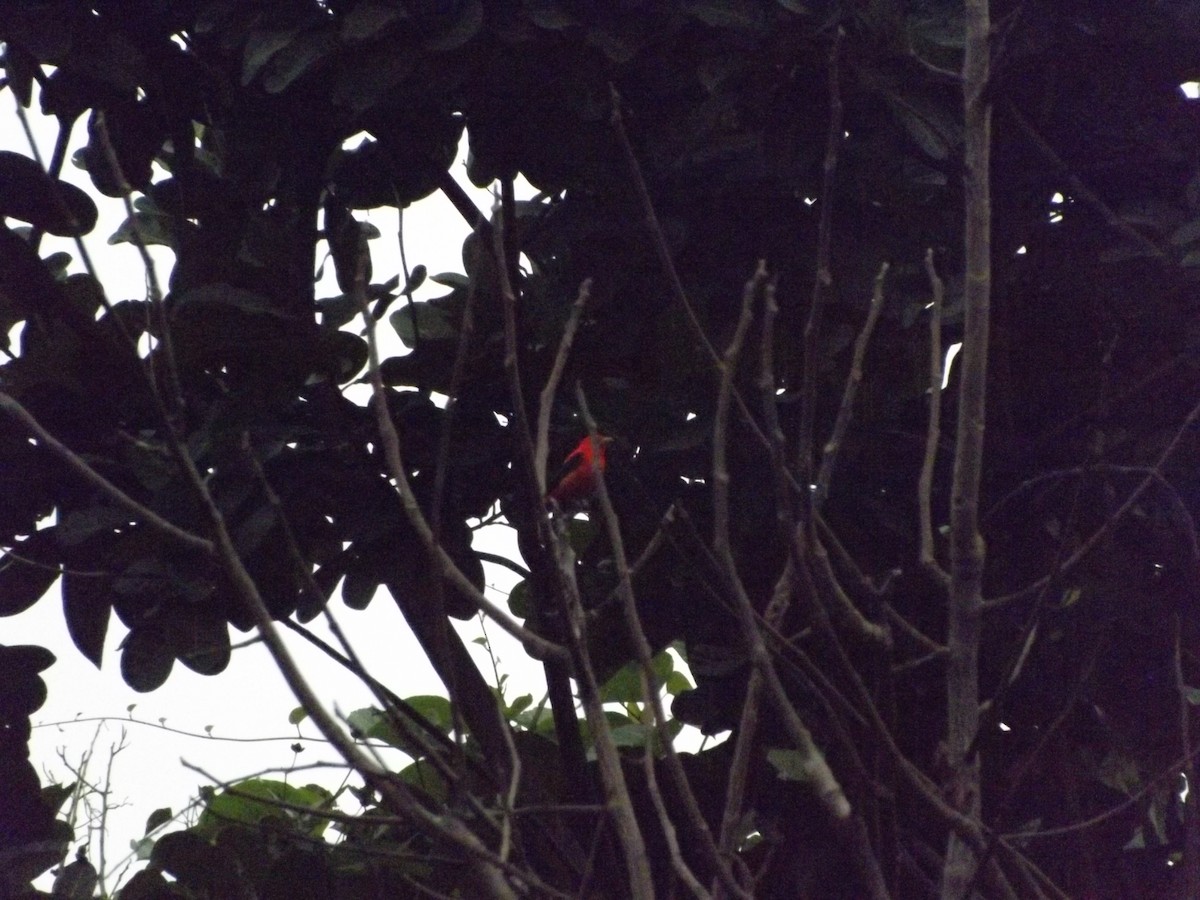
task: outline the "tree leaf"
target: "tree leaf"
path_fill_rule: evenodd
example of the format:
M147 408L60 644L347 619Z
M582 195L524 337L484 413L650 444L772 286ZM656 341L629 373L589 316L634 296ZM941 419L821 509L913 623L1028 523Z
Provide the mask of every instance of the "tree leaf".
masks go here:
M123 679L133 690L144 693L155 690L164 684L172 671L175 659L161 630L153 626L144 626L132 630L123 644L121 659L121 671Z
M447 340L456 338L458 334L456 324L451 317L450 311L443 306L430 301L407 304L391 314L389 320L398 335L407 348L413 349L416 345L416 334L412 324L414 310L421 340Z
M685 0L680 4L684 12L712 27L734 29L744 31L761 31L767 24L766 16L761 4L752 0Z
M426 37L424 45L427 50L435 52L445 52L456 49L464 45L478 34L484 23L484 10L481 0L462 0L453 16L453 20L433 34ZM434 21L442 21L450 17L444 14L430 18Z
M244 49L242 71L242 85L247 86L252 82L267 63L278 53L292 42L303 27L297 24L290 27L274 30L259 30L251 33Z
M174 813L170 807L164 807L155 810L148 816L143 834L147 836L161 826L170 822L174 817Z
M0 217L12 217L26 222L50 234L63 237L76 237L88 234L96 226L98 211L95 202L82 190L61 180L53 179L32 159L11 151L0 151Z
M231 645L227 623L199 609L185 608L168 618L172 652L184 666L200 675L215 675L225 671L231 659Z
M767 751L767 758L770 764L774 767L779 778L786 781L811 782L813 774L813 767L805 754L798 750L790 749L772 748Z
M440 729L448 735L454 727L454 720L451 703L447 698L436 695L416 695L403 699L432 724Z
M371 39L393 22L408 17L407 11L396 3L382 2L382 0L360 0L342 19L340 30L340 38L347 43L363 42Z
M526 581L522 580L512 587L507 599L507 603L510 613L518 619L527 619L530 613L529 604L529 588Z
M263 86L271 94L281 93L299 79L307 75L327 56L335 49L335 41L333 35L327 29L321 28L307 31L297 36L271 58L267 73L263 80Z
M62 592L65 619L69 635L80 652L98 668L101 664L106 634L112 608L111 578L84 573L77 573L69 570L63 575Z
M115 232L109 237L107 243L112 246L124 243L135 245L140 241L143 246L163 246L174 249L176 244L174 232L174 224L170 216L161 212L135 212L133 216L125 219Z
M54 540L54 529L45 529L16 544L10 552L0 557L0 617L14 615L25 611L37 602L60 576L59 568L53 564L49 551L53 550Z
M628 663L621 668L600 687L600 697L602 702L636 703L643 701L643 693L641 689L640 670L637 663Z
M341 589L343 602L352 609L361 610L366 609L380 586L380 582L377 577L363 572L351 571L346 576Z

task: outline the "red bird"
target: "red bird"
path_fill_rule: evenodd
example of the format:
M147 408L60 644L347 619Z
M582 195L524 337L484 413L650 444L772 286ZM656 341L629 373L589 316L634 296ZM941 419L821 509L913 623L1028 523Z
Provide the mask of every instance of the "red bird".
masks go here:
M589 436L585 436L570 454L565 459L557 480L546 496L547 503L553 499L561 508L576 504L591 497L596 489L598 472L603 473L606 468L605 446L613 440L609 437L598 435L594 443Z

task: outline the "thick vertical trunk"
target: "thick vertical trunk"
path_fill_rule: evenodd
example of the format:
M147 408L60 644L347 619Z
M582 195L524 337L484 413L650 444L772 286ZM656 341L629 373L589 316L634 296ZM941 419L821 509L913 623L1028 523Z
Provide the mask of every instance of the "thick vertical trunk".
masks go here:
M982 602L981 587L986 550L978 526L978 500L986 416L986 385L991 275L989 169L991 111L986 95L989 72L989 0L965 0L966 28L963 73L965 170L965 330L961 363L962 373L951 511L951 580L948 617L947 720L947 748L952 775L951 802L960 813L977 820L981 812L980 775L977 757L969 754L979 728L979 652ZM943 873L942 900L961 900L974 882L978 861L969 846L953 833L949 840Z

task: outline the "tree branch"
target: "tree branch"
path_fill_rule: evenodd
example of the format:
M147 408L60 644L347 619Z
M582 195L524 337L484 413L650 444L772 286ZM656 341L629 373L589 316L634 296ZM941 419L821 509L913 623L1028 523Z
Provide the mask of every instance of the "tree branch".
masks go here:
M863 362L870 339L882 310L884 298L883 285L889 266L886 260L880 267L875 282L867 318L855 342L851 365L847 376L842 398L831 434L823 449L821 461L816 481L815 491L818 504L822 503L828 495L836 462L852 418L854 400L863 376Z
M991 108L987 91L990 63L990 25L988 0L967 0L965 50L963 66L965 226L964 332L951 509L951 561L947 633L947 723L946 744L951 776L951 799L956 810L977 821L982 809L979 760L967 754L979 729L979 653L982 618L982 581L986 550L979 529L979 494L984 447L991 280L991 233L990 170ZM944 862L941 890L942 900L962 900L978 864L975 852L956 831L951 833Z
M839 25L828 55L829 122L826 134L826 145L822 168L822 186L818 206L819 215L816 254L816 267L809 311L803 334L803 368L800 394L802 406L796 445L798 476L805 491L805 519L820 505L813 491L813 441L817 394L817 377L820 369L819 352L821 324L826 300L832 281L831 261L832 221L836 176L840 147L844 139L842 120L843 108L840 91L840 51L845 31Z
M558 388L583 311L590 297L592 279L588 278L582 282L562 334L551 371L540 395L534 456L534 466L539 494L544 496L547 490L546 475L549 440L549 423Z
M932 249L928 249L925 258L925 267L931 285L932 297L930 306L929 411L925 450L918 485L920 543L920 563L945 590L949 588L950 577L937 560L933 533L931 503L933 478L940 438L941 398L943 377L942 366L941 326L944 297L944 283L936 271Z
M702 850L721 880L737 896L750 898L735 879L722 857L705 820L674 746L653 667L653 652L640 621L632 586L632 577L617 516L609 495L603 471L597 470L596 492L618 570L619 584L618 589L628 633L632 640L641 676L644 701L652 716L653 726L663 749L668 774L677 796L684 805L691 829L700 842ZM591 417L582 387L576 386L576 397L591 440L598 440L595 421ZM700 885L688 869L687 874L681 876L686 883ZM664 828L669 834L670 823L665 821ZM680 858L678 866L687 869Z
M101 475L85 461L47 431L25 407L9 394L0 391L0 409L19 421L74 472L140 521L162 534L185 545L209 555L215 552L214 542L182 529L166 520L128 495Z

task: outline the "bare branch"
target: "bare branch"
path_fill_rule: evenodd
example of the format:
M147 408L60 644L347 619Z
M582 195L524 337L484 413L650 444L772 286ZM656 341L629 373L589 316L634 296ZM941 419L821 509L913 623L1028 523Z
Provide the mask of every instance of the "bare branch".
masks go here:
M821 593L835 620L859 640L872 644L878 649L891 650L892 637L887 627L866 618L841 584L833 568L827 551L816 534L810 537L811 556L816 564L813 568L814 579L822 589Z
M815 796L854 855L858 872L874 898L885 898L887 894L877 862L872 856L865 831L823 754L788 697L758 625L754 608L738 573L729 538L729 475L727 462L728 417L734 372L750 320L754 295L766 280L765 267L761 264L743 294L742 313L733 337L722 361L722 378L718 393L713 430L713 510L714 524L713 551L721 565L723 578L732 597L754 671L758 672L789 737L802 759Z
M555 554L560 587L567 613L568 623L567 633L575 667L575 673L586 718L592 733L593 746L605 794L605 804L622 850L631 896L653 898L654 890L645 843L634 812L632 801L620 762L620 756L609 726L600 697L600 688L591 661L586 638L586 618L575 577L575 555L564 533L567 521L557 517L550 525L557 534L550 544Z
M684 805L691 829L699 839L703 850L724 884L738 896L749 897L736 881L721 855L701 811L673 744L673 737L667 727L668 721L654 673L652 660L653 652L640 621L632 586L632 577L617 516L609 495L603 471L598 469L596 491L618 570L620 595L627 631L632 639L640 672L645 705L652 715L655 731L663 748L667 771L677 796ZM599 440L582 387L576 386L576 398L592 441ZM698 883L689 871L690 878L683 879L688 883Z
M300 575L305 590L320 607L327 625L342 649L341 654L306 629L288 619L282 620L282 624L315 646L355 675L369 688L400 734L421 748L426 757L451 786L460 781L459 774L445 761L444 754L452 748L444 734L409 704L397 696L369 674L332 612L326 598L314 578L311 567L304 559L279 497L268 479L260 461L251 448L248 434L243 434L243 449L280 523L285 545L294 567ZM491 821L477 800L468 793L467 799L481 816L481 821Z
M920 563L943 588L949 588L949 575L937 561L933 534L931 504L933 477L940 437L941 399L943 377L942 366L941 326L944 297L944 283L936 271L932 249L928 249L925 258L925 267L931 285L932 297L930 308L929 412L925 449L918 487L920 543Z
M867 318L855 342L852 360L844 388L841 402L830 437L823 449L822 457L815 483L816 502L821 505L828 495L835 466L852 417L854 400L863 376L863 362L871 336L881 313L884 299L883 286L889 266L885 260L881 265L876 278Z
M951 509L951 562L947 630L947 752L951 775L951 797L955 809L974 820L980 817L982 806L979 759L968 754L979 728L979 651L982 621L982 581L986 550L979 529L979 493L983 460L991 280L991 219L990 180L991 105L987 90L990 73L990 25L988 0L967 0L965 7L966 34L963 68L965 224L964 332ZM963 898L978 865L976 853L955 831L951 833L944 861L941 894L944 900Z
M817 391L817 377L820 369L819 350L821 324L826 300L832 282L831 259L832 225L836 173L840 149L844 137L842 121L843 107L840 91L840 51L845 31L839 26L828 54L829 125L827 129L821 194L818 203L819 216L816 253L816 269L809 311L803 334L803 368L800 394L802 406L796 446L799 478L806 489L806 507L818 506L809 486L813 483L813 440Z
M1178 698L1181 755L1186 761L1183 771L1189 788L1200 783L1193 757L1192 734L1193 705L1189 696L1192 690L1187 684L1183 666L1183 628L1180 615L1177 611L1173 617L1174 635L1173 665L1175 684ZM1185 837L1183 859L1183 868L1186 896L1200 896L1200 815L1197 810L1197 803L1183 803L1183 812Z
M536 658L566 660L567 654L564 648L547 640L523 627L481 593L436 540L413 491L401 458L398 434L388 412L385 389L379 369L379 356L375 321L366 305L365 292L360 308L364 314L368 343L370 377L374 393L376 417L386 461L409 521L440 574L487 616L497 622L500 627L523 644L527 652Z
M673 871L698 900L706 900L710 895L687 865L683 858L676 830L664 803L657 779L654 755L649 744L649 735L647 732L647 746L643 748L642 761L647 790L666 841ZM643 695L648 697L653 692L657 692L657 686L647 680L643 670L640 680ZM664 723L656 717L656 733L662 733L666 729L661 727Z
M134 244L139 254L146 277L147 293L156 317L159 330L159 342L163 350L172 398L176 412L184 410L185 402L172 340L170 327L164 304L164 297L154 262L145 243L132 201L132 188L127 180L109 135L104 111L97 109L94 115L96 131L108 165L120 191L130 225ZM152 365L149 370L152 387L156 387Z
M252 616L275 663L292 691L322 734L332 743L348 764L385 798L393 809L418 822L432 833L463 850L469 859L481 889L492 897L515 900L516 895L503 876L503 865L461 821L452 817L439 816L423 807L407 786L392 777L357 746L320 702L288 651L253 579L239 556L224 518L201 475L186 453L180 453L193 489L205 508L214 532L218 557L235 590Z
M721 359L699 320L684 288L668 246L639 164L625 128L620 108L620 97L615 88L610 84L612 104L611 121L626 160L634 187L642 207L646 223L662 268L666 276L674 298L684 312L697 343L708 358L716 375L720 377L722 370ZM764 448L770 448L770 440L762 431L741 394L735 388L733 397L743 421Z
M547 489L546 472L549 442L549 427L551 414L559 383L584 309L590 297L592 281L589 277L582 282L562 334L550 374L540 395L534 456L534 467L539 494L544 496Z
M744 287L740 316L731 342L720 362L721 379L718 393L713 432L713 509L714 529L713 544L716 555L727 567L732 564L732 553L729 536L729 488L730 478L726 460L728 415L737 363L751 321L755 297L767 279L765 262L760 261L754 274Z
M1112 533L1116 526L1134 507L1146 491L1153 485L1164 481L1162 473L1183 440L1200 418L1200 403L1197 403L1179 425L1173 438L1159 456L1145 477L1111 516L1065 560L1050 574L1015 592L984 601L983 605L984 611L992 611L1035 595L1057 578L1072 570Z
M25 407L9 394L0 391L0 408L19 421L72 470L137 519L153 529L191 548L210 555L215 552L213 542L176 526L135 500L102 476L85 461L48 432Z

